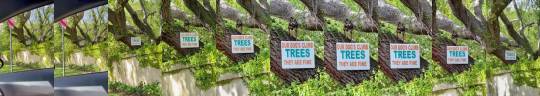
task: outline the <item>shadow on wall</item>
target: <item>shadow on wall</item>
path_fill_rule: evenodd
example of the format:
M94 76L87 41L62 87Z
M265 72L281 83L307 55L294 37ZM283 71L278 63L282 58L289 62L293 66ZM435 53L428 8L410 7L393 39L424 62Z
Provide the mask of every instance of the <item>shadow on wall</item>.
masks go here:
M199 88L196 84L195 78L190 70L182 70L175 73L167 74L162 74L161 70L149 67L140 67L138 62L136 58L130 58L114 63L111 71L110 80L115 81L121 82L128 85L133 86L137 86L141 82L148 84L154 82L160 82L162 90L164 96L228 96L247 96L249 93L248 89L245 83L242 79L232 79L229 83L220 85L204 90ZM220 76L220 80L223 80L233 78L240 76L239 74L232 73L228 73ZM173 68L180 68L187 67L180 64L177 65L180 65Z
M110 75L111 80L121 82L128 85L132 86L136 86L141 82L148 84L154 82L160 82L161 80L161 70L159 69L154 68L150 67L146 67L144 68L139 66L139 64L136 58L128 58L130 59L125 59L114 63L111 71L112 76Z
M162 85L162 89L163 95L168 96L245 96L249 95L249 89L248 89L246 84L245 83L242 79L232 79L229 83L216 86L213 87L205 90L201 89L196 85L196 81L195 78L190 70L183 70L179 72L172 74L167 74L163 75L161 85ZM233 73L225 73L227 74L222 74L219 79L219 80L223 80L233 78L240 76L239 74Z

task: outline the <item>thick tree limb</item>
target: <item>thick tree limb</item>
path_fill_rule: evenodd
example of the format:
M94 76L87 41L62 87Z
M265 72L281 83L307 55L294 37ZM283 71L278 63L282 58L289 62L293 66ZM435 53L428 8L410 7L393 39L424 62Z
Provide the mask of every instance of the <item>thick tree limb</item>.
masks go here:
M379 40L379 45L378 45L380 50L378 50L379 57L379 64L378 64L380 69L383 70L384 74L392 79L392 80L397 81L401 80L408 81L412 80L416 77L420 76L423 72L428 65L428 63L425 59L421 58L420 61L420 69L391 69L390 66L390 49L389 47L390 43L405 43L402 39L396 36L389 33L382 32L378 32ZM375 1L371 1L370 3L363 1L366 4L358 4L360 5L364 5L364 7L367 8L383 8L381 7L372 7L368 5L374 4ZM375 11L367 11L371 14L379 14L379 10L381 9L367 9L370 10L377 10ZM380 15L370 15L374 22L375 21L379 21L380 17L376 17ZM375 22L375 24L379 25L379 22Z
M30 30L26 25L23 25L23 27L25 30L26 35L30 38L27 38L31 41L36 41L37 43L38 39L37 37L34 33L33 35L34 31L33 33L34 30Z
M500 34L499 30L500 30L499 24L500 26L499 18L503 11L510 2L512 0L495 0L491 2L490 1L492 8L491 6L490 14L487 19L487 26L488 32L487 32L483 34L482 35L485 42L484 42L487 46L486 48L488 52L492 52L500 47L499 43L500 43ZM485 34L487 33L492 33L490 34Z
M252 59L256 57L255 53L245 54L235 54L231 52L232 48L231 47L231 41L230 36L233 35L240 35L241 33L235 29L225 28L221 25L222 20L220 19L215 19L216 21L215 20L216 23L214 24L210 22L203 22L206 24L211 25L209 30L214 30L214 37L217 43L217 46L216 44L218 50L223 53L233 61L235 62L242 61L246 61ZM222 14L221 11L221 6L216 9L217 11L212 10L200 11L194 11L192 10L197 10L199 9L190 9L192 8L199 8L203 5L190 5L193 6L188 8L194 12L192 13L196 14L199 19L203 21L208 21L203 19L208 18L221 18L220 15L216 15L218 14ZM207 1L206 3L204 3L208 10L211 7ZM193 2L189 1L190 2L186 2L187 5L187 3L194 4L201 4L197 2ZM260 50L258 46L253 46L255 47L255 51L256 51ZM199 13L201 12L212 12L210 13ZM200 15L208 15L206 16L198 16ZM215 3L219 3L219 0L218 1ZM221 13L216 13L216 12L220 12ZM212 22L214 22L213 19Z
M76 31L79 29L76 29L81 27L77 27L78 24L82 19L84 15L83 13L80 13L76 14L72 16L71 17L71 22L69 22L68 26L66 26L65 30L65 34L64 34L67 38L71 40L71 42L79 47L83 47L85 45L81 43L81 42L84 37L79 37L78 34L79 31ZM83 31L81 30L80 30L81 32Z
M442 67L448 72L453 73L458 72L462 72L470 68L469 64L473 64L474 63L474 59L473 58L469 56L468 58L470 63L466 64L447 64L446 55L446 46L454 46L458 45L449 39L443 37L439 37L438 30L438 26L436 26L438 20L433 18L439 17L437 16L436 15L436 4L433 0L431 4L435 6L430 6L428 2L424 0L401 0L404 4L406 6L415 14L415 17L422 21L424 25L426 25L427 28L431 28L430 33L433 40L432 43L432 58ZM429 10L430 11L425 11L425 10Z
M538 19L537 24L538 31L537 29L538 32L537 33L538 42L537 47L538 48L536 52L536 55L532 55L536 57L534 58L538 59L540 56L540 19ZM537 3L540 5L540 2Z
M272 0L270 3L270 7L268 10L270 15L272 15L285 20L291 20L293 17L299 23L300 27L300 28L313 31L322 31L322 25L315 16L311 15L310 13L306 11L302 11L297 9L289 2L285 0Z
M463 5L461 0L448 0L449 4L452 9L452 12L456 18L457 17L460 21L462 21L466 27L467 28L472 32L475 34L483 34L483 33L487 27L479 20L468 10L467 10L465 6Z
M529 40L525 37L519 34L514 28L513 24L510 22L505 14L501 14L500 18L503 22L507 30L509 35L523 48L530 54L534 54L534 52L530 43L529 44Z
M376 29L377 27L378 29L378 22L380 21L374 21L380 19L374 19L372 18L377 18L379 17L377 13L378 13L377 11L379 8L378 3L379 5L379 0L353 0L363 9L367 16L366 16L368 20L364 20L367 21L372 21L370 22L366 22L365 25L374 25Z
M195 53L199 51L201 49L199 48L181 48L181 46L178 37L179 39L179 34L176 33L183 32L188 32L188 30L181 26L174 26L173 23L173 19L171 9L171 1L169 0L162 0L162 4L160 9L163 22L164 22L163 27L162 36L161 34L160 39L166 43L170 46L174 48L177 52L178 53L182 55L190 55ZM200 46L204 46L202 42L201 41L199 42Z
M25 35L25 30L24 28L25 24L28 20L30 16L29 12L22 14L18 16L17 15L16 22L20 22L16 24L17 25L12 28L14 29L10 29L14 32L11 34L9 35L11 35L17 39L19 40L19 42L26 46L29 46L30 44L26 42L30 40L30 38Z
M499 24L498 19L506 5L508 5L509 1L501 0L497 0L490 2L492 4L492 8L490 12L490 14L485 23L479 20L468 10L466 8L462 3L462 0L448 0L448 2L452 10L453 15L457 17L461 22L465 24L467 28L471 30L474 34L479 35L480 38L482 42L479 42L483 45L486 52L489 53L493 54L505 63L508 64L515 62L516 61L511 61L505 60L504 55L505 50L507 50L507 48L503 46L500 46L500 41Z
M520 35L524 35L523 31L524 31L525 28L523 27L526 26L524 21L523 20L522 14L520 13L522 13L517 4L517 1L516 0L512 0L513 2L513 6L516 12L518 19L519 20L522 27L519 31Z
M426 28L431 28L432 19L429 18L433 18L432 16L433 10L432 12L431 6L428 1L424 0L401 0L403 4L413 11L417 20L421 21ZM471 32L467 29L456 24L447 17L443 15L438 15L435 20L438 22L435 25L439 28L446 31L451 33L456 37L464 39L474 39L475 35L470 33Z
M124 6L127 11L130 15L134 24L141 30L146 34L153 38L156 38L157 36L156 37L152 30L152 29L148 23L143 23L145 22L141 20L138 15L129 4L125 4Z
M127 2L127 0L117 0L116 4L118 5L113 8L109 8L108 10L108 14L110 25L109 23L108 28L109 32L111 32L116 40L121 42L125 44L127 46L132 49L136 47L135 46L131 46L130 41L130 37L134 36L134 34L129 33L127 29L127 27L125 15L124 6Z
M184 0L184 5L188 7L199 19L200 20L204 23L208 25L212 28L218 27L217 26L218 22L217 14L214 12L210 11L212 10L208 10L212 8L206 8L202 5L196 0Z
M324 27L325 25L324 13L322 12L324 11L320 10L325 8L320 8L322 4L320 3L324 3L320 0L300 0L309 10L309 11L313 17L317 18L317 22L323 22L321 23L322 25L320 26Z
M220 15L227 19L232 20L237 22L235 23L239 23L243 26L241 27L257 28L261 28L263 27L259 27L258 23L257 23L256 19L255 19L247 14L243 14L239 11L231 7L227 4L225 3L221 3L220 6ZM240 27L242 26L238 26L236 27Z
M237 0L237 1L244 9L248 11L248 12L251 16L251 17L255 18L255 19L262 28L265 32L268 32L268 26L270 26L272 22L272 19L271 19L269 14L261 7L261 5L254 0Z
M475 0L473 6L475 14L479 21L480 20L481 22L485 22L486 20L483 14L482 6L484 5L484 0Z

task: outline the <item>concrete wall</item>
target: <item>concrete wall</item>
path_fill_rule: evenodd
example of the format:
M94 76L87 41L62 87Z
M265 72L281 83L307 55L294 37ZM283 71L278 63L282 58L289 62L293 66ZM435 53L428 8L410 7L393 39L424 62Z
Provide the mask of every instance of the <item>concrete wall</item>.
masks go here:
M110 74L109 78L110 78L114 81L122 82L129 85L133 86L137 86L140 82L149 83L156 82L160 82L161 80L161 71L158 69L147 67L144 68L140 67L138 62L136 58L128 58L130 59L125 59L114 63L113 66L112 70L109 70L112 75L112 78Z
M494 78L489 78L493 81L490 83L490 87L487 89L490 89L489 93L485 94L481 92L477 92L477 95L499 96L540 96L540 89L527 86L520 86L516 85L513 83L513 79L511 75L511 73L503 73L505 74L500 74L493 77ZM432 94L438 96L458 96L462 95L464 89L460 88L455 88L459 86L457 84L447 83L442 83L434 86L433 90L436 91Z
M195 77L194 79L193 73L189 70L183 70L175 74L168 75L164 75L161 83L162 87L163 95L166 96L245 96L249 95L249 90L246 85L244 81L241 79L234 79L230 82L226 84L215 86L211 88L204 90L197 87ZM220 78L225 78L234 77L238 75L233 73L232 73L223 74Z
M513 82L513 78L511 75L511 73L506 73L495 76L496 77L492 78L493 82L492 85L495 90L492 94L491 92L490 95L497 96L539 96L540 94L540 89L527 86L523 86L515 85Z
M140 67L138 61L134 58L126 59L113 65L113 71L111 72L113 76L112 80L122 82L132 86L136 86L140 82L148 82L146 83L155 82L160 82L162 90L164 96L245 96L249 94L249 92L245 83L242 79L234 79L230 82L226 84L216 86L205 90L197 87L195 78L190 70L182 70L178 72L169 74L162 75L160 70L158 69L148 67L144 68ZM221 75L219 79L224 79L233 78L239 76L239 74L231 73ZM186 67L178 64L180 66L176 66L172 68L179 68Z

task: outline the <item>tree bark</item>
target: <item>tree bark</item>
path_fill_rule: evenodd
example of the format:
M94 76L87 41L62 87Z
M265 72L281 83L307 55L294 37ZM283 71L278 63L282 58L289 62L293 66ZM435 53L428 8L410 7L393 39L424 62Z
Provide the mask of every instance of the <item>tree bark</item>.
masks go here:
M152 38L157 38L149 24L140 19L138 15L131 6L131 5L128 4L124 4L125 8L130 15L133 22L142 32ZM144 10L144 7L143 8ZM146 14L145 15L146 17Z
M449 39L448 38L440 37L438 31L438 26L436 26L438 19L433 19L439 16L436 15L436 1L432 1L432 2L431 6L427 1L423 0L402 0L400 1L411 10L415 15L415 17L422 21L424 25L426 25L427 28L431 28L430 33L433 41L432 42L432 58L444 69L448 72L453 73L457 73L462 72L470 68L469 64L473 64L474 63L474 59L472 57L468 56L469 62L468 64L447 64L446 60L447 54L446 47L449 46L456 46L457 44ZM429 10L430 11L425 11L425 10Z
M500 18L503 22L503 23L505 26L509 35L524 49L529 53L527 54L534 54L534 52L531 45L528 40L517 32L514 28L513 24L510 22L505 14L501 14Z
M160 10L163 23L162 30L162 35L160 36L160 40L161 40L170 46L174 48L177 52L179 54L183 56L187 55L191 55L199 51L202 48L181 48L181 46L179 40L180 36L179 33L182 32L188 32L188 30L181 26L175 26L173 23L173 21L170 8L171 9L170 5L171 1L169 0L162 0L162 4ZM199 40L199 46L204 46L204 45L201 40L200 42Z
M203 23L208 25L210 28L214 28L217 27L218 21L216 17L217 17L216 12L212 12L211 10L208 10L212 8L206 8L202 5L196 0L184 0L185 3L184 3L186 7L188 7L199 19L199 20L203 21Z
M497 0L490 2L492 6L492 9L490 10L490 14L486 21L484 22L483 22L479 20L468 10L466 8L462 3L462 0L448 0L449 5L452 10L453 15L457 17L467 28L471 30L471 32L479 36L476 37L481 39L481 42L480 42L483 46L486 52L495 55L501 60L505 63L508 64L516 62L517 61L511 61L505 60L504 55L505 50L509 49L505 47L500 45L500 41L499 24L498 19L502 12L505 7L507 6L510 1L508 0Z
M108 16L109 22L112 22L108 25L108 29L110 33L111 32L116 40L121 42L123 43L131 49L134 49L135 47L136 46L131 46L130 41L130 37L134 36L134 34L129 33L127 29L126 18L125 16L124 5L127 4L127 0L117 0L115 8L109 8L108 11Z
M79 25L77 24L81 21L84 14L83 13L79 13L72 16L70 17L72 18L71 21L73 22L69 22L69 26L66 26L65 30L67 34L62 34L69 38L72 42L74 44L78 46L79 48L84 46L85 45L81 43L81 42L84 37L79 37L78 34L77 28L81 28L76 26ZM81 29L80 31L82 31Z
M237 1L243 8L247 10L250 15L255 19L265 32L268 32L268 28L271 24L272 22L272 18L271 20L270 16L265 9L262 8L260 4L259 4L254 0L237 0Z
M485 0L475 0L473 6L476 17L482 22L485 22L486 20L483 14L482 5L483 7L484 1Z
M19 22L16 26L15 25L11 31L13 31L13 33L9 35L15 36L14 37L19 40L19 42L26 46L30 46L30 44L26 42L30 40L30 38L25 35L25 30L24 28L25 24L28 20L30 16L30 13L24 13L19 16L17 16L16 21L17 22ZM28 29L27 31L29 31Z
M228 28L230 29L225 29L221 24L222 20L216 18L221 18L220 14L221 7L217 7L217 11L211 10L201 10L204 9L212 9L210 8L202 8L203 6L197 1L186 0L186 4L190 4L191 7L187 7L193 11L195 15L206 24L210 25L210 29L214 31L214 37L216 41L217 45L216 46L218 50L227 56L234 62L242 61L246 61L254 58L256 53L241 54L233 54L231 50L231 41L230 36L233 35L240 35L242 34L238 31L234 29ZM259 49L259 47L255 45L255 51L257 52ZM213 18L215 19L209 20L203 20L207 18ZM207 2L207 7L211 6ZM198 5L192 5L194 4L200 4ZM199 16L201 15L206 15L204 16ZM200 10L198 11L194 11L195 10ZM201 12L205 12L206 13L201 13Z

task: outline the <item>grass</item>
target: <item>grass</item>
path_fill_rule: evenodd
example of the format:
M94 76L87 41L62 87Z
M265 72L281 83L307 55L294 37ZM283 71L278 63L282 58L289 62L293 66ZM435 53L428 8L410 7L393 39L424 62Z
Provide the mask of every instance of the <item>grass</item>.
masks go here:
M65 76L69 76L83 74L89 73L96 72L98 71L96 67L97 66L91 65L84 66L72 65L67 65L65 71ZM62 76L63 72L62 67L55 67L54 74L55 77L64 77ZM62 66L60 65L55 65L58 66Z
M47 68L51 68L49 67L35 63L29 64L15 63L13 67L13 72L18 72L30 70L40 69ZM7 64L3 66L4 67L0 69L0 73L11 73L10 70L10 66L8 62Z

